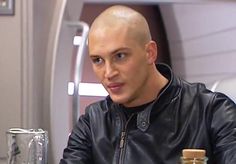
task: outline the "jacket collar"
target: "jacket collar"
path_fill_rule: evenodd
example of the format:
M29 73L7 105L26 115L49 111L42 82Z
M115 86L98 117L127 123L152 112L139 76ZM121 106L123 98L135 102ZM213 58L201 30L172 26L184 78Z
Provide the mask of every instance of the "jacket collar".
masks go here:
M160 73L167 78L169 82L168 83L163 90L162 90L153 103L152 103L144 110L138 114L137 119L137 126L141 131L145 132L148 128L150 124L150 115L153 108L158 105L159 106L163 106L170 103L175 100L178 96L180 92L181 87L180 86L180 80L174 76L174 75L171 69L168 65L164 64L157 64L157 68Z
M154 109L157 105L159 110L161 107L170 103L177 99L181 89L180 84L180 79L174 76L174 75L171 69L168 65L164 64L157 64L156 66L159 72L168 79L169 82L168 83L165 87L160 93L154 101L150 105L146 107L146 109L139 113L138 112L137 121L137 126L140 130L144 132L149 128L150 124L150 117L152 109ZM109 95L106 99L108 104L108 106L113 106L110 108L115 109L120 109L120 105L113 102Z

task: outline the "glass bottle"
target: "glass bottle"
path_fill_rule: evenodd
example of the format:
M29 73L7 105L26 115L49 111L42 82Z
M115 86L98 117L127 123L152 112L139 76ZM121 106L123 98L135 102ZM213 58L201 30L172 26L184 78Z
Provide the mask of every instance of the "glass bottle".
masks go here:
M181 160L181 164L207 164L208 157L207 159L206 155L206 151L202 149L183 149L182 154Z

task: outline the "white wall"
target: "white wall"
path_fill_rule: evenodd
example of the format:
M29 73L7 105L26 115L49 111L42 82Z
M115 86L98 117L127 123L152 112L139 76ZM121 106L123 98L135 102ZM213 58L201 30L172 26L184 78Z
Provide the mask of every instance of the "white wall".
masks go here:
M9 127L38 128L43 126L42 118L43 108L43 89L44 75L45 59L47 48L48 37L52 18L52 13L54 9L54 2L57 0L48 0L46 4L39 0L30 1L26 0L16 1L15 2L15 14L12 16L0 16L0 108L1 112L0 117L0 163L6 163L6 155L7 151L6 144L6 137L5 133Z
M225 77L236 76L236 20L235 22L236 14L236 2L217 3L212 3L184 4L161 5L161 11L163 15L168 37L173 67L174 71L179 75L189 81L197 81L206 83L208 85L215 81Z
M42 128L49 131L50 142L49 143L49 163L53 163L51 158L56 156L57 164L62 152L66 141L63 141L63 149L61 146L61 138L51 138L57 136L61 136L61 132L68 134L63 127L59 125L52 129L58 133L51 136L50 129L50 123L56 125L55 119L49 118L57 112L61 118L55 118L63 125L68 126L64 119L64 115L59 113L58 110L68 113L66 107L65 100L68 96L64 91L67 85L69 74L63 72L63 62L70 61L70 58L66 58L73 53L65 53L57 59L58 51L54 47L57 41L55 36L60 28L58 22L60 12L62 4L67 4L68 11L62 16L72 20L78 20L83 1L73 0L49 0L45 3L40 0L29 1L27 0L16 1L15 6L15 12L14 16L0 16L0 108L1 112L0 117L0 164L6 163L6 154L7 152L5 131L11 127L34 128ZM56 84L60 90L56 90L56 94L53 98L58 100L63 105L53 103L53 106L57 106L51 111L51 99L52 80L55 76L63 79L64 81ZM55 60L65 59L55 64L58 66L57 75L53 75ZM72 45L72 36L70 41L65 40L60 41ZM53 149L51 143L57 141ZM64 86L59 86L62 82ZM61 101L57 99L63 97Z
M22 53L21 36L22 38L21 31L21 16L21 12L19 2L15 6L15 16L0 16L0 158L6 157L6 137L5 133L8 127L17 126L21 125L21 117L19 117L21 114L21 89L22 83L21 78L22 72L21 57Z

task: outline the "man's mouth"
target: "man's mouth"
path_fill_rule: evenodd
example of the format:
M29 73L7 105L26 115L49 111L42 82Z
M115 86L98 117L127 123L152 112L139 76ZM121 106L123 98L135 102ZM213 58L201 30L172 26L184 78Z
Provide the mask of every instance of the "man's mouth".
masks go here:
M111 92L115 93L119 92L122 88L124 84L122 83L111 83L107 85L107 87Z

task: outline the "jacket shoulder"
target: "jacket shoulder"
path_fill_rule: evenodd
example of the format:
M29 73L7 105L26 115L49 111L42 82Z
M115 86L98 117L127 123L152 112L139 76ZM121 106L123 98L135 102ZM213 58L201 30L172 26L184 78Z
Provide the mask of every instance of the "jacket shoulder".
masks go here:
M107 110L111 109L113 103L109 96L104 99L90 104L86 107L85 112L86 113L100 112L104 112L102 113L109 111Z

